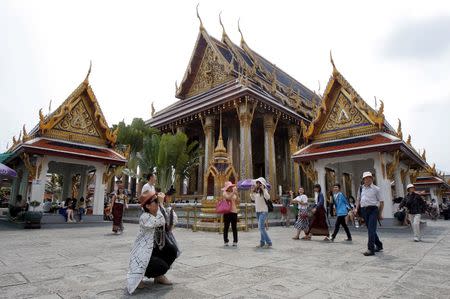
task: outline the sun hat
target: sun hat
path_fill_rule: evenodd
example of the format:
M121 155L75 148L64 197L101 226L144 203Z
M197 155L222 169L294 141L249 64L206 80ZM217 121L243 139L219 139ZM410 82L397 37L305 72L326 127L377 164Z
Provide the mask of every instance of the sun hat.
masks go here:
M259 182L267 188L267 183L265 179L266 178L260 177L254 180L254 184L256 184L256 182Z
M416 187L412 184L408 184L406 188L407 192L410 188L414 188Z
M236 185L234 184L230 181L226 181L223 188L220 190L224 191L228 190L230 187L234 187Z
M363 179L367 177L373 177L372 173L368 171L366 172L364 172L363 175Z
M148 191L143 193L142 193L140 197L139 196L139 201L142 207L143 207L147 204L154 200L158 201L158 198L155 192Z

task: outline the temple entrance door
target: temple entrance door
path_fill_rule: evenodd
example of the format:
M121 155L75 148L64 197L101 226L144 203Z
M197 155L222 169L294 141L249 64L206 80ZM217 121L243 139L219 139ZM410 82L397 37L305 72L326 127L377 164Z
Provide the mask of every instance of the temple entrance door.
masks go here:
M326 191L325 195L327 202L327 210L329 210L331 216L335 216L334 209L332 203L332 199L333 195L332 194L333 186L336 182L336 176L335 171L329 168L325 168L326 173L325 174L325 191Z

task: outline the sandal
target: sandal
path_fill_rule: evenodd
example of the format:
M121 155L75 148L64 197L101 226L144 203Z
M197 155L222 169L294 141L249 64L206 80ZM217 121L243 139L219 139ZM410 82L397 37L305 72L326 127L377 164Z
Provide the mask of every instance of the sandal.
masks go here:
M297 237L292 237L293 240L299 240L301 238Z

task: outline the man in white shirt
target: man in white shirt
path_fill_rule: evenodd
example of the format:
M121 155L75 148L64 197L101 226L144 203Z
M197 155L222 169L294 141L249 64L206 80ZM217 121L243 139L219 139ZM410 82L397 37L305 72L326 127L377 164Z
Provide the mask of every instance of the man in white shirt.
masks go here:
M363 176L363 180L364 184L360 188L360 192L358 192L357 200L356 204L357 208L360 204L361 209L361 213L365 221L368 231L368 251L362 253L366 256L371 256L378 252L383 250L383 245L379 238L377 234L377 221L383 219L382 213L384 206L384 200L381 198L380 189L379 187L373 184L373 177L371 172L364 172Z
M143 193L147 191L151 192L156 193L155 189L155 185L157 181L157 178L155 173L149 173L146 178L148 182L143 186L141 193Z

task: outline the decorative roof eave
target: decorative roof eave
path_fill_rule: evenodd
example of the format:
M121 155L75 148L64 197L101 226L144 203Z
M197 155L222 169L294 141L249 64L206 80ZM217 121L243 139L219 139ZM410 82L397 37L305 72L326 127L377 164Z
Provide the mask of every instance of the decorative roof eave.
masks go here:
M385 121L384 112L384 104L382 100L379 110L377 112L366 103L345 78L337 69L334 62L330 51L330 58L333 69L332 75L328 82L323 95L321 104L317 111L317 114L315 118L303 133L306 141L313 140L315 136L319 133L321 127L326 120L327 113L333 100L330 94L333 88L338 84L350 94L352 103L381 131L383 130Z

